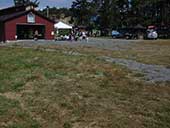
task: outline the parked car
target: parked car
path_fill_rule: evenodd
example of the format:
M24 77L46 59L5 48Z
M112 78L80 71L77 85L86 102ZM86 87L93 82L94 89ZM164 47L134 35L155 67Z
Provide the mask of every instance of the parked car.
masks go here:
M127 32L124 34L125 38L126 39L133 39L133 34L129 32Z
M147 38L150 39L157 39L158 38L158 34L156 30L156 27L154 26L148 26L147 33Z
M137 34L133 31L131 29L125 28L124 29L120 29L119 32L120 34L121 32L121 38L126 39L137 39Z
M122 34L119 32L115 30L112 30L112 35L111 33L112 37L113 38L115 39L116 38L123 38L123 34Z

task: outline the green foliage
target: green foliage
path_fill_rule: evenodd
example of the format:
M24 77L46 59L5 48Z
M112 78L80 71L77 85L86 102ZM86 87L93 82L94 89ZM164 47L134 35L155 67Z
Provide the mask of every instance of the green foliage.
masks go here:
M90 2L87 0L77 0L73 1L72 7L73 17L76 18L76 23L80 25L88 25L89 21L90 23L91 13L91 2Z
M89 25L93 24L93 26L98 27L102 29L108 29L124 27L133 27L139 24L146 27L147 26L152 24L157 26L164 25L168 25L170 21L170 19L168 16L170 13L170 1L168 0L144 0L146 1L138 0L88 0L75 0L72 5L73 18L74 18L76 24L81 25ZM93 17L97 18L93 21L91 21L92 16Z
M19 6L23 5L32 4L36 7L38 7L39 3L38 0L33 1L29 0L14 0L14 2L15 6Z
M71 33L70 30L66 29L63 29L59 30L59 34L58 32L59 36L61 35L65 36L66 34L67 36Z
M18 102L11 100L8 99L1 96L0 97L0 117L3 115L8 114L9 110L18 106Z
M49 17L54 20L63 19L66 17L68 17L72 16L72 11L71 13L70 9L66 8L62 8L52 7L50 8L49 9ZM40 11L39 12L44 15L46 16L47 14L47 8L44 9Z

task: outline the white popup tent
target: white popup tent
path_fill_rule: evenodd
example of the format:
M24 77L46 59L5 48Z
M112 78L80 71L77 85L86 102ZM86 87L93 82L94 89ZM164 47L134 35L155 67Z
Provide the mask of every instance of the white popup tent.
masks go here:
M55 29L59 30L60 29L72 29L72 26L66 24L62 22L59 22L54 25Z

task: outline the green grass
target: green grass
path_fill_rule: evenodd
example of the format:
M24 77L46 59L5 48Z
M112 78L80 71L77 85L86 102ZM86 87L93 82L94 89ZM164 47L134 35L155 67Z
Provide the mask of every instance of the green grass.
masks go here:
M8 114L10 109L14 109L13 108L18 106L18 103L15 101L8 99L7 99L4 97L0 96L0 115L7 115Z
M128 70L117 65L111 64L98 60L96 55L89 54L82 56L76 56L64 54L59 49L55 52L47 52L39 50L16 48L0 48L0 123L0 127L9 128L83 128L87 127L92 128L137 128L135 127L142 128L169 128L170 126L170 86L170 82L164 83L147 84L135 79L143 75L136 73L135 74Z
M29 127L34 128L39 128L40 126L36 120L33 120L31 116L25 111L20 107L20 105L19 101L14 100L6 98L5 96L0 96L0 127L3 128L31 128Z

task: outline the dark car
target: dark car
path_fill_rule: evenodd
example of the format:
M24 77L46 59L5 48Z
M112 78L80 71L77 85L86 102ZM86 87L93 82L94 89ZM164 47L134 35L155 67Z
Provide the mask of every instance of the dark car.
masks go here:
M124 35L126 39L137 39L137 37L138 39L137 34L130 32L126 32L128 33L124 33L126 34Z
M137 39L137 33L134 29L130 28L123 28L125 29L120 29L119 32L123 35L121 36L125 39Z

